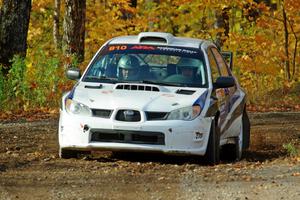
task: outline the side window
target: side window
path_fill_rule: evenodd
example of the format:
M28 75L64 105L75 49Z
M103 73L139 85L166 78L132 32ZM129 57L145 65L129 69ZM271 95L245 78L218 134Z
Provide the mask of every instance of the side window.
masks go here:
M213 48L211 49L213 53L215 58L220 70L221 76L230 76L227 66L222 56L218 51L216 48Z
M208 53L207 51L210 66L212 75L212 77L213 83L220 75L219 71L218 66L214 57L210 49L209 48Z

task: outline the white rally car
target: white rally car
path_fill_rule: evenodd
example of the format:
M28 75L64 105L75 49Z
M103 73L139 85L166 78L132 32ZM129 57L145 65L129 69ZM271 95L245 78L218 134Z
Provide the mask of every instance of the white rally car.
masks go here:
M78 80L73 89L63 96L59 124L59 157L64 158L76 157L78 153L99 150L119 151L160 152L168 154L183 154L204 156L209 163L214 164L219 163L221 150L236 160L241 158L243 150L249 147L250 137L250 125L246 110L246 96L231 71L231 64L227 64L222 55L213 43L209 41L189 38L175 37L170 33L150 32L143 32L136 36L124 36L111 39L102 46L91 61L82 76L79 69L74 68L67 70L67 76L71 79Z

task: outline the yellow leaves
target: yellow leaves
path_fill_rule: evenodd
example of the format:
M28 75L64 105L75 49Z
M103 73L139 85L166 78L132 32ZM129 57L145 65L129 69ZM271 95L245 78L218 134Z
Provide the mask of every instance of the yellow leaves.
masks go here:
M193 0L176 0L175 3L175 5L178 5L189 4L193 2Z
M293 27L294 31L299 33L300 29L300 18L298 21L293 24Z
M297 13L299 13L300 6L300 2L295 0L285 0L284 3L284 4L286 11L288 11L289 12L297 15Z
M282 19L282 13L280 9L276 11L272 11L263 3L257 4L252 0L235 1L225 0L221 2L216 0L169 0L156 2L146 0L138 1L137 8L131 7L129 0L108 0L104 1L87 1L86 15L85 60L82 68L105 41L113 37L121 35L131 35L136 34L142 31L167 31L173 33L178 36L183 36L201 38L214 40L219 33L224 33L225 29L221 28L215 29L216 13L221 13L223 9L229 8L228 12L230 32L223 48L234 52L234 67L241 75L242 83L249 91L249 98L255 98L259 90L265 90L264 94L273 89L278 89L280 83L283 88L283 80L285 76L284 65L284 61L288 58L285 54L282 22L277 19ZM45 55L53 56L52 27L52 17L53 1L47 0L43 1L33 0L33 5L29 31L28 35L29 57L33 57L40 47L45 52ZM290 0L285 0L285 7L288 17L296 33L300 32L300 19L299 15L300 5L300 1ZM259 10L260 14L255 22L250 22L246 19L245 14L251 14L252 9ZM29 78L35 71L36 61L31 60L27 65ZM289 34L290 44L289 48L291 54L295 41L292 34ZM250 3L250 9L244 9L246 3ZM298 66L300 61L299 55L296 59ZM63 17L63 1L62 4L62 13L61 20ZM271 87L266 87L261 84L266 84ZM33 86L36 87L32 81Z
M287 92L288 91L292 88L293 84L292 82L285 80L284 83L284 88Z
M33 29L29 29L28 34L28 40L32 40L34 38L39 37L43 33L41 28L39 27Z
M32 11L35 12L46 13L48 9L53 7L54 5L54 0L50 3L49 0L42 0L44 1L36 0L32 0ZM63 5L63 0L61 4Z
M258 26L262 28L268 28L269 27L269 23L267 19L263 18L260 18L256 21Z
M135 14L136 12L136 8L130 6L130 1L128 0L112 0L111 6L112 4L113 9L117 10L117 12L116 12L118 15L119 16L125 15L123 14L126 13Z
M32 62L29 62L26 64L27 68L28 71L32 71L33 67Z
M245 62L251 62L252 60L248 55L244 55L240 58Z
M262 2L258 4L257 5L257 9L261 10L259 11L262 12L269 12L270 11L270 7L266 6L266 4Z

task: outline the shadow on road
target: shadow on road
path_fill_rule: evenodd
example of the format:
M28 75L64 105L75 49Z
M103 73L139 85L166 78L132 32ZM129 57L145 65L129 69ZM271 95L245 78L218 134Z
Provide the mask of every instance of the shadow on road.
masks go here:
M155 153L120 152L115 152L113 153L99 154L91 156L87 159L92 160L96 160L99 162L114 162L123 161L134 162L145 163L152 162L162 164L174 164L178 165L191 164L195 164L206 165L205 160L200 156L178 156ZM248 162L259 162L270 161L278 158L288 156L284 151L280 150L268 149L263 150L251 150L245 151L242 160L246 160ZM233 161L223 156L221 158L221 163L229 163Z
M256 150L258 151L248 150L250 151L246 151L244 155L244 159L248 161L249 162L263 162L269 160L273 160L278 158L287 156L287 153L282 150Z

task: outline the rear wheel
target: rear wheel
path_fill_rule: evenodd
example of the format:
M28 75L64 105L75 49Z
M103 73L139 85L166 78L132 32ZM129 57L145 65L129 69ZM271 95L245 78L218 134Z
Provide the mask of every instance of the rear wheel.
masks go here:
M242 118L243 134L243 146L242 146L244 150L249 148L250 144L250 121L245 107Z
M219 130L217 125L215 120L212 121L211 126L208 143L207 146L206 153L204 157L206 162L211 165L214 165L219 163L220 161L220 139Z
M238 138L236 138L235 145L235 153L236 155L235 154L236 159L235 160L237 161L241 159L243 154L243 148L244 138L243 123L241 125L240 132Z
M246 111L246 109L244 109L242 119L242 123L241 125L239 137L237 138L236 145L236 154L237 160L240 160L242 158L244 150L249 148L250 142L250 121L248 115Z
M238 137L235 138L234 144L227 144L223 146L222 147L222 158L223 158L230 161L237 161L241 159L243 155L244 150L248 148L249 147L250 139L250 123L246 110L244 110L242 117L242 121L239 134Z

